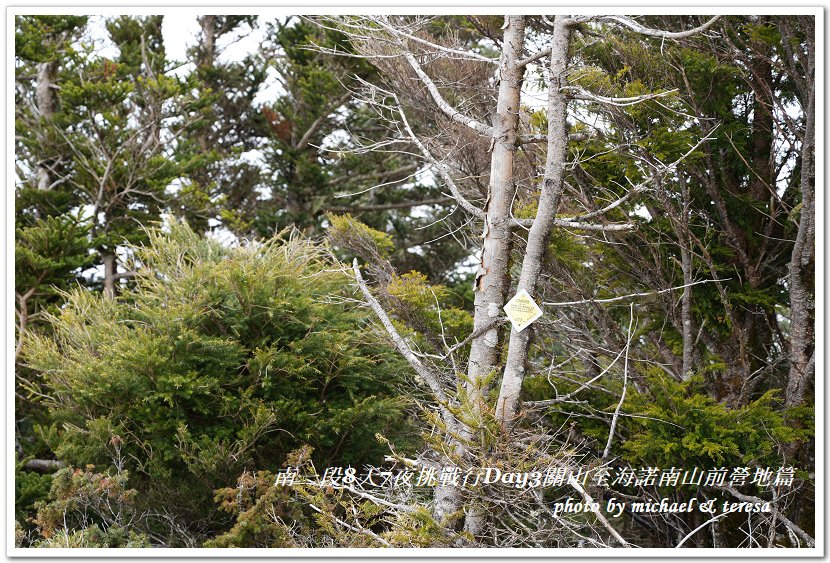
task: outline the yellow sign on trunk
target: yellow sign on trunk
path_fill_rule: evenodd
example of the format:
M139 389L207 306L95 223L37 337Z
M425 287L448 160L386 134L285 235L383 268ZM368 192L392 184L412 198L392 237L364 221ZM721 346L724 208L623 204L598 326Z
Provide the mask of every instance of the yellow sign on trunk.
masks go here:
M516 331L520 332L544 314L539 306L533 300L526 290L522 289L504 306L504 310L511 321Z

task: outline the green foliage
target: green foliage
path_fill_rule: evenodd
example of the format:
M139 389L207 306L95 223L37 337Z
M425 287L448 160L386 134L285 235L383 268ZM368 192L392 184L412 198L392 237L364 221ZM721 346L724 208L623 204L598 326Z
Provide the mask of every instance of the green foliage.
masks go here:
M638 417L629 419L626 425L632 434L623 446L626 458L633 464L652 465L662 467L707 467L738 466L747 464L774 465L781 463L779 448L809 438L810 430L798 430L793 427L787 413L782 410L773 389L742 408L730 408L712 399L706 392L702 376L697 376L684 383L677 382L656 371L648 376L649 394L630 393L626 401L626 409Z
M161 35L162 16L135 17L121 16L107 20L106 28L119 53L112 59L102 55L95 46L80 40L85 30L86 18L50 16L20 18L15 32L20 51L16 71L16 155L22 175L20 186L16 189L18 227L22 230L50 217L61 217L61 224L45 224L41 230L75 229L63 244L70 245L65 260L91 252L92 257L69 272L85 285L96 285L80 276L80 266L103 263L103 257L115 255L117 247L126 241L136 243L142 241L142 225L157 219L169 200L168 188L179 167L165 147L181 128L181 120L172 102L183 95L183 85L174 77L166 75L168 67ZM34 41L42 41L54 67L50 89L54 96L54 111L44 112L37 108L41 101L37 93L41 67L35 65L45 56L28 53ZM18 263L18 271L23 278L38 277L37 264ZM45 174L50 185L39 185L40 174ZM87 231L86 252L79 248ZM46 35L32 37L39 30Z
M215 498L222 510L233 515L234 523L229 530L205 542L204 547L236 547L259 548L290 547L432 547L446 543L445 531L438 525L424 506L415 505L404 516L396 516L385 507L336 487L320 487L310 484L319 480L320 476L310 459L311 448L303 448L289 454L285 462L299 472L292 486L275 486L275 474L268 471L244 472L233 487L218 489Z
M391 237L387 234L374 229L355 219L349 214L340 215L330 214L326 216L330 224L328 235L332 243L349 251L368 262L374 262L387 259L394 248L394 244Z
M106 55L87 41L87 16L17 16L15 18L16 314L22 356L16 358L16 444L25 457L57 457L73 467L50 477L15 468L15 543L48 547L121 547L154 545L235 547L444 546L473 537L446 535L466 512L526 502L525 493L471 500L440 523L428 512L428 492L413 493L407 510L391 510L339 489L273 488L274 472L287 465L375 465L389 449L440 451L451 463L524 470L546 455L599 457L622 389L621 340L629 320L627 301L559 307L533 328L521 398L545 401L576 391L574 399L523 409L513 435L494 418L500 366L473 382L465 378L467 345L444 357L472 331L473 268L458 268L478 244L466 214L445 206L446 191L399 137L390 148L392 99L373 107L351 96L363 81L395 84L413 129L450 169L472 202L486 209L488 142L446 119L399 58L335 56L310 49L315 44L345 55L357 53L346 33L293 16L267 23L259 51L232 62L218 49L261 23L255 15L199 17L202 35L189 50L186 68L166 55L161 16L112 16L104 23L118 54ZM814 412L807 406L784 410L774 390L787 382L789 335L798 328L789 307L789 263L803 205L800 184L812 30L810 18L724 16L710 32L673 42L594 22L575 27L567 82L601 96L667 95L640 103L609 105L575 96L568 103L572 139L557 216L637 224L634 232L602 233L558 228L551 232L537 292L547 301L579 301L637 293L627 392L613 445L618 458L635 466L811 465ZM390 349L341 264L329 260L330 250L296 237L318 237L326 227L337 256L360 257L374 292L406 340L442 373L452 414L473 431L461 437L466 455L446 451L449 431L426 392L412 387L410 367ZM420 59L451 106L488 123L495 107L491 64L450 57ZM498 58L502 16L401 17L428 40ZM512 166L518 191L510 209L516 218L531 218L537 209L545 145L519 141ZM100 299L90 270L117 254L128 261L116 300ZM681 310L692 317L694 379L682 384L663 373L682 371L685 332ZM546 133L547 112L521 106L520 135ZM685 29L703 17L651 15L637 20L654 28ZM527 17L528 46L545 45L551 29L542 18ZM54 111L39 111L41 71L52 68ZM195 233L227 228L247 242L233 249ZM693 280L720 280L693 286L689 311L675 288L690 274ZM808 530L809 501L780 507ZM507 281L514 278L525 230L515 229ZM498 526L524 530L530 519L503 511ZM185 218L194 229L175 223L147 231L165 212ZM261 101L266 77L280 83L280 93ZM537 63L532 79L540 91L552 86ZM680 163L633 193L661 164ZM605 213L589 212L624 195L628 199ZM412 423L411 404L422 407L419 430ZM554 438L536 452L536 435ZM265 243L246 241L283 232ZM605 367L608 373L582 387Z
M400 271L416 270L426 273L433 282L441 281L469 252L452 237L442 237L446 227L462 228L464 219L460 214L448 214L448 204L442 203L418 207L416 202L443 198L441 187L434 182L420 182L416 173L422 165L419 159L402 151L362 151L361 146L387 142L389 134L384 117L349 94L362 88L361 82L378 79L378 70L366 58L331 55L315 51L316 46L346 54L356 51L346 35L327 26L317 26L303 18L291 17L267 24L264 54L285 90L283 95L265 102L261 108L264 125L263 140L255 147L262 150L262 175L266 189L249 208L237 216L238 202L231 199L222 220L248 225L253 235L269 236L291 226L309 234L317 234L325 227L331 213L350 213L366 225L394 239L394 251L390 248L389 260Z
M266 121L254 100L259 93L265 79L267 67L265 59L258 53L253 53L238 61L226 61L216 45L256 27L257 16L228 16L214 15L198 17L202 32L196 44L188 50L188 59L196 68L186 78L186 92L176 101L183 115L183 132L176 145L175 154L180 167L181 187L175 195L174 207L196 230L206 230L221 225L240 235L252 232L259 201L258 189L263 181L260 165L241 155L261 147L267 134Z
M402 275L394 275L387 287L386 291L394 304L394 310L412 328L432 339L441 338L450 345L465 338L472 329L473 324L472 317L468 311L447 304L452 300L450 290L444 286L429 284L426 276L417 272L410 272Z
M89 250L89 229L77 216L61 215L35 219L31 224L19 223L16 231L15 250L15 286L17 321L15 328L18 344L31 334L48 331L48 327L42 321L43 315L57 310L62 302L62 292L72 287L78 273L92 264L94 257ZM49 452L32 432L35 425L48 422L48 414L36 403L42 392L39 381L25 365L18 365L15 378L16 418L17 442L24 456L39 456ZM39 479L36 475L23 473L18 476L28 482Z
M53 475L48 501L36 502L37 516L34 520L43 539L36 542L33 547L147 547L149 542L147 537L131 529L129 524L138 492L127 488L128 472L104 473L94 472L91 465L85 469L63 468Z
M15 289L18 294L24 294L32 288L42 288L37 296L41 299L45 296L55 295L55 288L68 288L78 269L82 269L90 265L93 259L89 253L89 228L81 222L79 218L70 216L59 216L36 220L31 226L17 227L15 245Z
M711 397L742 407L771 388L780 387L787 363L780 347L771 344L777 325L786 327L786 320L774 312L787 302L787 261L792 252L785 233L794 231L784 210L797 201L782 191L781 205L770 205L768 186L789 181L766 176L770 163L785 156L773 143L772 126L765 124L759 110L769 103L760 95L773 83L786 84L791 71L775 64L765 67L772 56L786 57L776 25L766 18L748 21L738 16L722 21L731 45L743 53L740 63L699 36L685 44L669 44L621 30L598 42L584 38L584 65L572 78L585 88L604 95L630 95L677 90L673 95L607 112L596 106L610 120L603 137L574 144L582 169L575 179L584 185L599 185L618 196L645 179L632 154L653 164L675 162L703 138L709 137L680 162L676 172L654 183L637 198L637 205L649 212L650 219L635 218L639 229L621 245L589 245L592 267L586 283L594 285L596 296L610 296L682 285L681 247L689 249L690 272L693 279L719 279L720 288L713 283L697 285L692 291L691 322L701 334L695 338L694 355L699 371L713 376L713 365L722 366L718 378L710 377L706 388ZM683 349L679 301L654 299L642 304L641 313L659 351L681 358ZM655 16L641 21L666 29L689 24L681 18ZM617 219L628 219L636 209L622 204ZM786 100L788 87L783 86L774 95ZM745 385L751 374L763 374L750 385ZM614 147L626 144L634 150L619 152Z
M416 547L420 548L445 546L452 545L449 541L446 530L435 519L426 507L420 506L411 512L400 514L393 523L394 527L386 536L391 545L397 547Z
M361 258L367 265L370 271L385 282L382 293L383 298L395 313L407 326L400 329L405 332L413 331L416 338L425 338L427 344L440 348L441 342L462 341L472 328L472 318L468 312L457 306L460 297L443 285L429 283L427 276L415 271L399 275L389 268L388 258L394 249L391 237L366 225L348 214L339 216L330 213L328 236L333 245Z
M52 476L30 471L23 470L22 463L16 464L15 479L15 513L16 521L21 522L25 522L37 503L46 499L50 491L52 480Z
M145 548L150 547L149 539L145 536L127 530L121 527L113 526L103 530L95 523L89 526L79 529L74 529L70 531L60 530L47 539L37 541L32 547L43 548Z
M233 526L227 531L205 542L204 547L234 547L257 548L297 547L283 522L291 522L295 526L309 526L309 517L304 514L299 504L291 501L291 495L288 488L274 486L275 474L267 471L245 472L239 477L236 486L219 489L216 493L215 500L222 510L235 516Z
M123 300L106 300L81 289L66 294L67 305L51 319L55 337L35 337L25 350L26 362L42 376L51 399L47 402L54 424L42 432L60 459L70 463L107 465L113 457L112 436L123 438L123 455L132 474L131 485L142 492L142 500L187 516L192 521L219 518L210 511L210 491L231 482L246 467L278 468L289 451L306 443L315 447L317 463L350 463L354 465L378 459L384 448L372 438L379 431L408 443L406 401L395 388L407 371L401 359L365 327L367 313L356 306L332 302L348 295L347 278L333 270L320 249L299 239L277 240L230 249L195 234L185 225L172 223L168 233L149 231L149 246L134 249L144 267L135 292Z
M58 16L42 15L40 16L17 16L15 20L15 56L21 59L37 63L55 60L67 49L72 38L87 24L88 16Z

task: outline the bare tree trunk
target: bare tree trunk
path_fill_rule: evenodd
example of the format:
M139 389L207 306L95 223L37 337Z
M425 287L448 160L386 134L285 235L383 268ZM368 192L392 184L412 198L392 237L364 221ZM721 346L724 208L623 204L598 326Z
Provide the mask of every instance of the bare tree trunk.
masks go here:
M524 68L520 63L524 46L525 16L507 16L507 26L504 31L502 52L499 64L499 87L496 114L493 131L493 143L488 200L485 210L483 238L480 267L475 281L474 332L481 330L502 314L506 291L509 287L509 261L511 245L510 207L516 190L513 175ZM489 374L497 368L499 358L498 343L498 328L493 328L472 341L469 359L467 388L476 416L480 415L484 402L484 382ZM475 536L481 535L486 525L486 513L472 509L465 519L465 530Z
M798 232L791 256L790 267L790 366L786 395L786 403L790 406L802 404L814 374L813 326L814 320L814 279L809 277L814 271L815 239L815 203L814 199L815 179L815 90L812 86L809 97L805 111L806 124L804 138L801 150L801 171L800 188L802 197L800 218ZM809 70L814 71L814 50L809 50ZM808 76L808 80L812 81L814 76L811 72Z
M567 145L566 96L561 89L565 84L571 31L569 26L570 21L562 16L557 16L555 21L551 48L550 81L547 116L548 120L548 137L545 173L536 216L530 230L518 287L534 295L548 239L553 225L564 178ZM511 332L506 363L495 415L503 426L512 424L517 415L520 393L525 373L525 365L531 331L525 330L519 333L514 328Z
M55 85L58 66L57 60L38 64L37 70L37 80L36 93L37 107L42 122L50 121L53 117L57 108L57 99ZM37 166L35 173L38 190L48 190L52 186L53 180L52 175L45 161L41 161ZM40 139L45 143L46 139Z
M681 219L682 225L680 252L684 287L681 302L681 317L683 350L681 378L686 381L692 377L693 353L694 342L692 320L692 270L691 241L688 235L689 230L690 198L689 187L682 174L680 178L683 202Z
M519 64L524 44L524 32L525 24L523 16L508 16L499 68L500 79L496 117L494 123L489 192L485 213L480 267L475 282L474 317L474 332L479 331L501 315L506 292L509 287L508 267L510 251L510 207L515 191L513 167L519 121L521 87L524 71ZM484 400L480 382L498 366L498 328L493 328L471 342L468 371L470 396L475 398L474 403L479 409Z
M29 295L33 293L31 289L26 295L17 295L18 305L18 328L17 341L15 353L15 360L16 362L21 353L24 342L24 336L27 332L29 315L28 302Z
M215 15L207 15L198 18L202 33L201 43L196 62L201 69L210 69L214 66L215 58ZM196 138L202 151L206 151L210 149L209 142L209 128L203 128L197 133Z
M104 273L104 286L103 293L106 298L110 299L114 299L115 295L115 283L117 270L116 263L116 258L114 254L109 253L103 255Z
M201 26L202 33L203 37L202 48L199 59L199 65L209 67L213 65L215 58L215 27L216 15L207 15L199 18L198 20Z
M366 56L386 59L397 42L403 56L441 112L453 122L463 124L479 134L492 138L487 202L482 211L465 199L454 185L448 167L419 141L408 125L405 113L399 104L401 120L395 127L403 126L426 158L448 183L454 196L464 210L484 222L479 269L475 280L473 332L462 344L471 343L464 393L459 393L452 406L469 400L470 409L455 425L454 412L443 420L447 427L445 447L440 448L443 462L461 459L474 463L475 445L476 431L487 413L486 388L500 366L500 343L498 323L509 287L512 227L527 223L513 220L511 206L516 193L514 162L519 130L521 107L521 87L526 65L549 54L550 64L546 163L536 217L531 221L518 287L535 294L552 227L564 224L601 231L606 229L603 225L556 219L556 212L564 183L567 160L567 74L571 34L578 24L594 20L590 18L557 17L554 22L551 48L523 59L525 36L525 17L506 16L498 68L497 108L492 127L459 111L443 97L441 90L421 66L421 61L434 62L432 54L419 54L407 48L409 40L428 45L437 53L461 54L463 58L481 60L482 56L476 53L465 54L454 48L436 44L412 34L409 28L395 28L394 22L384 17L348 20L345 32L356 38L357 45L367 41ZM457 487L439 486L434 491L433 517L444 525L455 529L462 513L465 532L482 542L499 542L488 533L489 514L486 505L501 511L504 507L489 496L480 496ZM496 420L504 430L503 445L511 445L511 427L517 419L531 331L510 334L495 413ZM364 294L404 355L417 370L424 370L423 365L395 332L389 318L362 284ZM633 20L616 17L614 21L646 35L668 39L679 39L707 29L717 18L693 30L675 33L645 28ZM657 95L647 95L630 98L608 98L574 87L585 99L612 104L618 99L627 105L650 99ZM409 74L390 62L392 80L407 79L403 89L407 93L411 86ZM433 390L437 404L444 406L452 394L435 385ZM622 545L629 545L601 515L596 515L603 525ZM454 365L441 367L438 372L447 374L459 372ZM367 103L378 104L374 95L382 89L372 87ZM574 487L588 502L592 499L577 483ZM386 95L397 99L397 93L386 91ZM627 196L607 208L611 209L624 201ZM355 266L357 280L361 282L359 269ZM597 210L592 216L600 215L607 210ZM488 64L496 61L483 57ZM481 455L497 453L494 449ZM371 43L376 36L379 45ZM444 79L441 86L450 87Z

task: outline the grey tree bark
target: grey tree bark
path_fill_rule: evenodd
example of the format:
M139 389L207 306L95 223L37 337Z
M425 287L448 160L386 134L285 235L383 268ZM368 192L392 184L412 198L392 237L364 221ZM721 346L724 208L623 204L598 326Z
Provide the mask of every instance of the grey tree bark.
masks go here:
M102 257L104 268L104 279L103 296L109 299L114 299L115 295L115 286L117 270L116 261L116 255L109 253L102 255Z
M513 175L513 167L518 131L522 81L524 70L519 64L524 46L524 34L525 24L523 16L508 16L503 42L503 48L499 64L499 86L497 108L494 126L488 199L485 209L483 237L479 269L475 280L474 319L474 332L481 330L502 314L505 296L509 286L510 226L510 206L516 190ZM468 366L468 391L479 411L484 400L484 390L480 384L498 365L498 328L493 328L472 340Z
M815 230L815 90L813 81L815 61L814 50L810 49L808 61L808 78L811 82L808 99L805 114L806 125L801 151L801 170L800 187L802 199L798 231L789 266L790 280L790 365L786 395L786 404L792 406L803 403L810 384L814 377L815 361L813 339L814 310L815 306L812 290L814 286Z
M58 61L41 62L37 68L37 79L36 94L37 108L42 122L47 122L51 120L56 112L58 103L56 85ZM49 190L53 182L53 176L49 169L47 161L40 161L35 172L38 190Z
M680 248L681 258L681 266L684 286L681 302L682 339L683 345L682 368L681 378L685 381L691 378L692 374L694 339L692 321L692 263L691 248L692 242L688 234L689 230L690 198L689 186L681 174L680 179L680 185L682 193L682 201L681 220L682 228L680 234L682 240Z
M494 124L488 200L485 208L483 238L479 269L475 280L474 319L474 333L483 330L501 315L506 293L509 288L509 262L511 247L510 207L516 191L514 180L514 158L517 145L522 82L525 68L520 63L524 48L525 26L524 16L508 16L503 38L503 47L499 63L499 88L496 114ZM480 417L484 405L486 388L483 383L487 377L499 365L499 329L495 326L472 340L467 373L467 388L476 416ZM474 536L482 535L486 525L486 515L481 509L471 509L466 515L464 529ZM436 495L436 500L444 493L439 491Z
M513 227L529 225L526 249L521 257L521 272L517 289L535 295L552 228L561 226L599 231L629 229L632 225L583 223L583 219L598 216L627 200L627 195L602 209L571 219L555 218L567 171L567 114L568 96L611 105L637 103L664 95L654 94L624 98L606 98L567 84L571 37L577 25L597 20L593 17L555 17L550 47L543 56L532 55L524 58L526 17L514 15L505 17L498 69L498 90L492 127L465 114L448 101L442 92L449 82L438 84L421 65L431 57L408 49L409 39L458 56L458 49L437 45L409 33L402 20L394 22L384 17L345 21L344 28L360 42L368 42L367 55L389 60L390 55L400 56L410 68L391 68L390 81L401 80L401 93L409 93L413 79L421 90L412 95L422 105L427 92L441 116L492 139L487 202L481 210L464 198L451 180L451 170L440 157L433 157L429 146L419 141L407 121L403 106L397 103L397 91L380 92L396 103L374 101L381 88L372 88L366 99L385 110L398 109L402 118L394 123L399 132L406 132L437 173L444 179L462 209L483 222L480 262L475 280L473 329L469 339L471 346L464 385L472 413L464 412L465 423L454 429L447 425L448 457L472 457L463 445L472 441L477 424L483 424L489 408L485 386L497 370L504 366L494 416L503 429L502 444L513 443L512 428L520 417L520 399L532 330L511 331L503 365L498 324L510 284L511 236ZM550 55L545 164L536 216L533 220L514 220L510 209L517 194L515 176L515 152L520 139L521 90L526 64ZM458 487L437 486L434 493L433 516L455 527L458 521L448 522L449 515L464 513L464 530L479 540L487 536L488 514L481 503L493 503L486 497L479 503ZM674 40L708 29L718 18L714 18L702 26L686 32L672 33L643 27L630 19L612 20L643 34ZM365 296L405 356L419 370L422 366L390 328L389 318L363 286ZM691 248L685 249L684 286L691 281ZM437 404L445 404L444 390L432 389ZM436 369L443 374L458 373L454 366ZM488 443L482 442L483 458L493 453ZM691 294L686 286L686 309L689 313ZM379 28L383 30L376 46L372 42ZM688 361L684 361L684 371L690 371L691 347ZM397 53L389 46L397 43L402 49ZM613 527L605 520L603 524L614 535ZM626 541L617 535L616 540L626 546ZM632 189L632 195L646 185Z
M197 18L201 28L201 42L196 62L201 67L208 69L213 67L216 59L215 46L215 27L216 15L207 15ZM197 141L200 147L204 152L210 149L208 138L208 131L203 129L197 135Z
M566 85L566 75L572 22L564 16L557 16L554 22L550 66L550 81L547 112L548 128L547 151L544 178L536 216L530 229L517 290L525 289L532 297L535 291L550 233L553 226L564 177L567 144L566 97L561 88ZM512 424L516 420L531 331L527 329L521 332L512 329L500 392L496 409L496 419L504 426Z

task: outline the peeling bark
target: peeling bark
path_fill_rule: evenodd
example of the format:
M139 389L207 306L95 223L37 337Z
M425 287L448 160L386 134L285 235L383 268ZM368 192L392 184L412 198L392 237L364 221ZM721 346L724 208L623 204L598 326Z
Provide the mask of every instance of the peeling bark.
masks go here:
M480 268L475 280L474 321L474 333L493 323L501 315L509 283L510 233L511 227L510 206L516 190L512 173L518 135L521 90L524 68L519 65L524 47L525 16L508 16L499 66L500 80L496 115L493 130L493 144L488 201L485 211L483 239ZM496 368L499 360L499 343L498 328L494 327L472 340L469 359L467 388L476 415L480 415L485 399L484 379ZM472 510L465 520L465 530L476 536L483 532L486 515Z
M523 69L518 66L524 43L524 16L510 16L504 35L504 47L500 61L500 82L497 109L494 128L488 201L485 211L481 261L475 281L474 320L474 333L501 315L508 284L508 266L510 251L510 206L515 190L513 178L513 164L519 120L520 97ZM471 341L468 371L469 381L468 390L479 404L483 401L483 391L478 383L498 366L498 328L493 328Z

